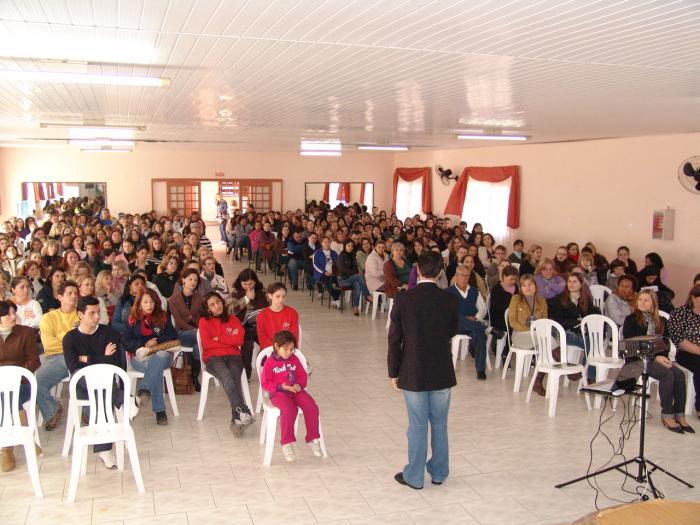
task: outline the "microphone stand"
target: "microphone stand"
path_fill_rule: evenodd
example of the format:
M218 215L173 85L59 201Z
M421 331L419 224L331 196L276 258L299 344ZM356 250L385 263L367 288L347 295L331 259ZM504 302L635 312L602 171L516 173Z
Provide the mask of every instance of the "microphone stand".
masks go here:
M652 473L658 470L664 473L689 488L694 488L694 486L653 462L644 456L645 442L646 414L646 402L649 397L647 393L647 388L649 376L647 370L649 361L653 357L642 357L643 365L641 393L627 392L630 396L641 397L641 410L642 414L640 426L639 453L633 458L560 484L555 485L555 488L561 488L608 472L613 470L617 470L639 483L648 483L650 491L655 499L663 498L663 494L658 491L652 480ZM622 468L635 463L638 468L636 475ZM601 394L601 391L590 390L590 392ZM646 500L650 498L645 495L641 499ZM610 397L613 393L604 393Z

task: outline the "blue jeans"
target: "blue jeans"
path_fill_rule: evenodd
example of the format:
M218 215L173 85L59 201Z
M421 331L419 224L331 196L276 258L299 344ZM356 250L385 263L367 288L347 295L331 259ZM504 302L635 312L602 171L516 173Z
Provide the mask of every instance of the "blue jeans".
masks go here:
M221 240L222 242L226 242L228 241L226 231L226 222L225 220L219 223L219 229Z
M409 424L407 432L408 444L408 463L403 470L404 480L413 487L419 488L423 486L424 480L424 469L428 471L433 481L440 482L444 481L449 473L448 435L447 434L451 389L447 388L442 390L422 392L403 391L408 414ZM428 423L430 423L432 457L426 464L427 453Z
M351 298L352 296L352 305L354 308L359 306L360 298L361 295L367 298L370 294L368 290L363 277L359 274L355 274L345 279L340 279L339 282L340 286L345 287L352 287Z
M251 257L251 243L249 237L245 236L247 237L241 238L237 238L235 242L235 248L238 250L239 258L242 258L243 254L243 249L247 247L249 260Z
M470 336L473 344L475 359L475 365L477 372L485 372L486 368L486 339L485 330L486 326L482 323L478 321L468 319L464 316L460 316L459 321L459 330L461 334L465 334Z
M565 331L567 347L573 346L580 348L585 349L584 342L584 338L580 332ZM595 382L595 374L596 372L595 367L591 366L588 369L587 378L589 382ZM583 356L583 363L586 364L586 356L584 351Z
M144 389L151 393L151 398L152 408L154 412L161 412L165 411L164 393L164 384L163 371L171 366L173 359L172 353L167 351L160 351L143 360L141 360L135 356L131 360L131 365L133 369L144 374L144 376L139 385L139 389Z
M298 288L298 271L303 268L303 261L289 256L287 263L287 273L293 288Z
M197 342L197 329L193 329L185 331L179 331L178 337L183 347L193 347L193 355L196 360L200 362L200 351Z
M57 400L52 395L50 390L69 375L63 354L47 355L43 362L35 374L37 381L37 404L44 420L48 422L53 418L56 413L58 404Z

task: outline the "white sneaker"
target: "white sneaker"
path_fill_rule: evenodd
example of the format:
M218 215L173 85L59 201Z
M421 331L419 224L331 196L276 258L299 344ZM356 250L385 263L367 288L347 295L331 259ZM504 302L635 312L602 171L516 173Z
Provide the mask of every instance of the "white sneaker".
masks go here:
M103 451L98 454L101 460L103 461L104 465L107 469L115 469L117 466L117 462L115 454L111 449L107 451Z
M294 448L293 444L289 443L289 444L282 445L282 450L284 458L287 462L291 462L295 461L296 457L295 449Z
M140 410L140 409L136 402L136 398L132 396L130 396L130 406L129 415L130 419L134 419L138 414Z
M249 413L241 412L239 416L241 422L245 427L252 425L255 421L253 417Z
M321 448L319 439L316 439L308 443L314 456L318 457L322 457L323 455Z
M340 307L340 302L339 300L335 300L331 302L331 306L339 309Z

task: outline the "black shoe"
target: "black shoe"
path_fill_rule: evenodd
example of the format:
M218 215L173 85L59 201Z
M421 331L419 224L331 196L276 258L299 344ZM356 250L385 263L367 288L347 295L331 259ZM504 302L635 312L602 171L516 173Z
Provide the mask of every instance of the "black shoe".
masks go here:
M230 246L227 246L226 251L227 258L230 255L231 251L232 251Z
M299 288L298 285L293 285L292 288L293 289L291 290L298 291Z
M481 372L477 372L477 379L480 380L486 380L487 378L486 373L482 371Z
M142 403L150 398L151 395L149 390L143 389L139 389L137 393L137 397L139 398L139 402Z
M679 422L680 427L684 432L689 433L695 433L694 429L689 425L680 425L680 423Z
M415 490L419 490L423 488L421 487L414 487L407 483L404 479L402 472L398 472L394 477L394 478L399 484L407 486Z
M168 423L168 419L167 415L165 411L161 411L163 412L157 412L156 415L156 419L157 425L167 425Z
M443 481L439 481L431 480L431 482L434 486L435 485L439 486L443 484Z
M198 378L193 378L193 380L194 388L196 392L200 392L201 390L201 386L200 382Z
M674 427L670 426L663 420L662 421L662 425L663 423L664 427L671 431L675 433L681 434L685 433L683 428L679 425L678 424Z

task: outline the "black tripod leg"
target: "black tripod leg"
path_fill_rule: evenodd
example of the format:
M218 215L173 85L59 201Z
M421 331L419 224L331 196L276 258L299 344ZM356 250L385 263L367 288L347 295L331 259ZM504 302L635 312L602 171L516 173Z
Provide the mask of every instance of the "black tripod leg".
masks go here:
M636 461L636 457L626 461L606 468L571 480L561 484L555 485L555 488L562 488L569 485L606 473L613 470L618 470L622 467Z
M694 488L694 486L668 471L649 460L646 460L648 464L652 465L654 467L653 470L658 470L664 473L670 477L683 484L689 488Z

